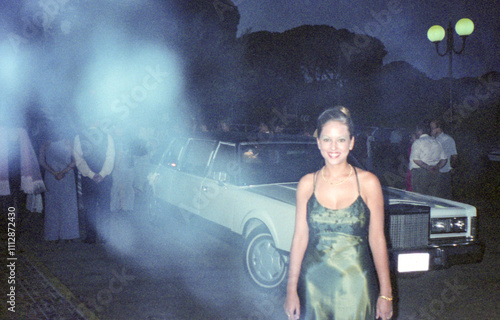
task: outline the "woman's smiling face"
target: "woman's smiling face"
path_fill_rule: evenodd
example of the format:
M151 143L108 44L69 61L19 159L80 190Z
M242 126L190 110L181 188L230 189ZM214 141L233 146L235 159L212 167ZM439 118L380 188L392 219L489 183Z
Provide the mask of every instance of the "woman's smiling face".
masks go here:
M332 164L333 165L345 162L350 151L354 145L354 140L351 136L347 125L339 121L332 120L327 122L323 127L320 135L317 140L319 149L326 163Z

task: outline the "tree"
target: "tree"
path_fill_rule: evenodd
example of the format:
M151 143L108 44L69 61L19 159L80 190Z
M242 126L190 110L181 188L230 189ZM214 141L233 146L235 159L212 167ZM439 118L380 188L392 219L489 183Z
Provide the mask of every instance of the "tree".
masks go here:
M175 11L180 20L179 42L185 63L185 70L187 86L186 93L189 97L191 110L185 110L205 118L212 118L212 113L230 112L231 107L237 104L238 97L242 95L233 83L238 82L239 60L236 44L236 34L240 16L238 9L230 0L200 0L186 1L176 0L174 4ZM227 113L220 116L227 117Z
M280 33L273 33L263 31L249 34L240 39L245 49L245 59L251 68L266 70L263 74L278 74L290 81L308 82L325 81L340 83L350 77L369 74L379 69L382 65L386 51L380 40L367 36L359 36L344 29L338 30L330 26L322 25L305 25Z

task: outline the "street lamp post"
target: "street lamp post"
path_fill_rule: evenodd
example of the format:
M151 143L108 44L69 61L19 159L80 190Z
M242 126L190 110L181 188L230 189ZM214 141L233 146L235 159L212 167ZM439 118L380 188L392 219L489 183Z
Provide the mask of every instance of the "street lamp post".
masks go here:
M467 18L463 18L458 21L455 26L455 30L462 39L462 45L460 50L456 50L454 44L454 38L452 25L450 21L446 31L439 25L435 25L429 28L427 35L428 39L435 44L436 50L439 56L449 56L449 68L448 72L449 82L449 93L450 113L451 123L453 120L453 112L452 89L452 62L453 53L460 54L464 51L467 36L473 32L474 28L473 22ZM444 38L446 34L447 42L446 50L444 53L440 53L439 48L439 44Z

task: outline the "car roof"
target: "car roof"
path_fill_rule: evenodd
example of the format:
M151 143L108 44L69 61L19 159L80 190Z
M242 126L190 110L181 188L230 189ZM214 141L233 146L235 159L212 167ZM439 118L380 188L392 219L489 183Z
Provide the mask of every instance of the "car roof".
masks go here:
M214 140L222 142L234 143L236 144L250 142L303 142L315 143L317 139L309 136L289 134L261 134L257 133L231 132L226 132L216 131L214 132L206 132L198 133L187 138L201 139Z

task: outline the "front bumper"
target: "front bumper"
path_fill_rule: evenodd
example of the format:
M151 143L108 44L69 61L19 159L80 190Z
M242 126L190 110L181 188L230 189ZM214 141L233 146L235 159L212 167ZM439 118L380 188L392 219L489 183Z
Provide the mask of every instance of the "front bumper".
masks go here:
M389 250L389 256L391 264L391 269L399 273L422 272L430 270L435 270L448 268L454 265L478 263L482 261L485 248L484 243L477 241L468 241L470 242L447 244L434 243L424 248L412 249L405 249ZM405 261L409 261L409 265L405 267L403 265ZM427 263L427 269L425 266Z

